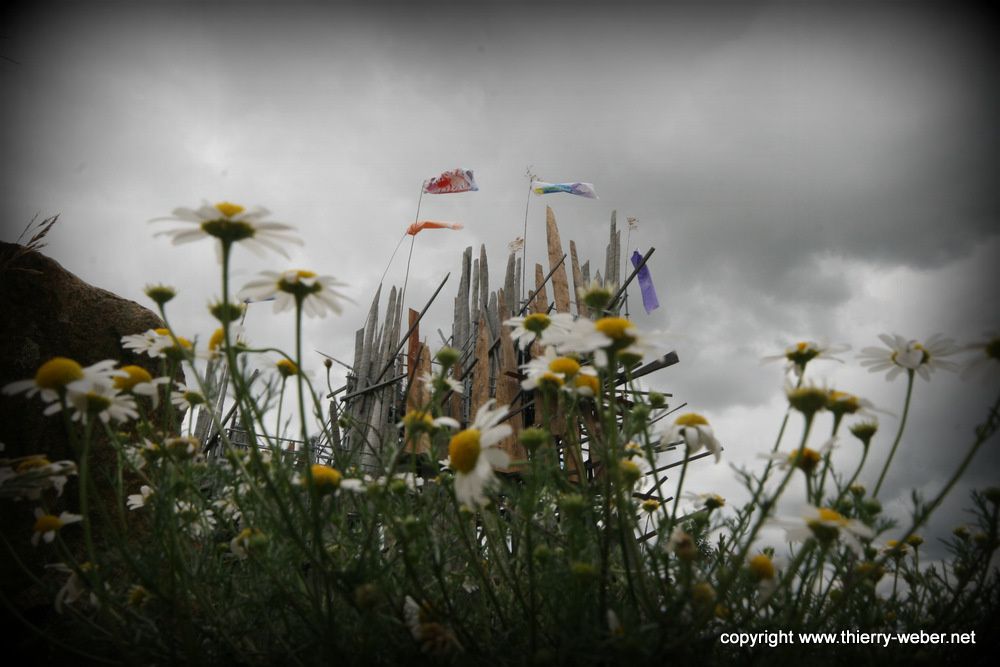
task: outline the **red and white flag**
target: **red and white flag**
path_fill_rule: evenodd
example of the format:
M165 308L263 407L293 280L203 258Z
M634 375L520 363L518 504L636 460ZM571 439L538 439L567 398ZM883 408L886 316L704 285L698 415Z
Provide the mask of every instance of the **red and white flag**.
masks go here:
M457 193L471 191L478 191L478 187L474 179L472 170L464 170L459 168L442 173L440 176L426 180L423 185L423 192L430 194L438 194Z

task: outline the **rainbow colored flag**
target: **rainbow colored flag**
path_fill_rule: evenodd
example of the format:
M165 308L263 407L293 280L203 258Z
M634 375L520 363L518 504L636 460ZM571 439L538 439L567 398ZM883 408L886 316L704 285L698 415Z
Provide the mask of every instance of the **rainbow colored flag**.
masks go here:
M464 170L459 168L442 173L440 176L426 180L423 185L423 192L430 194L438 194L457 193L471 191L479 191L471 170Z
M534 180L531 184L532 192L537 195L556 193L566 193L593 199L598 199L592 183L573 182L571 183L551 183Z

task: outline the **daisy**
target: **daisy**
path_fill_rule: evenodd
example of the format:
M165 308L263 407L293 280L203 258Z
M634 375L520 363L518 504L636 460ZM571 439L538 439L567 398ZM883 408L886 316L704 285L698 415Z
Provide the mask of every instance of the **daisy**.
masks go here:
M872 347L864 348L859 355L861 365L867 367L870 373L888 371L886 379L890 381L894 379L905 370L918 373L925 381L929 381L931 372L938 368L951 371L958 368L954 362L940 359L959 351L952 339L944 338L939 334L934 335L923 343L913 340L908 341L900 335L879 334L879 337L888 349Z
M129 510L135 510L144 507L152 496L154 495L154 491L149 485L142 485L139 494L130 494L127 499L127 505Z
M114 387L121 392L129 392L133 394L145 396L151 399L153 409L157 408L159 401L159 385L170 384L170 378L166 377L153 378L147 370L137 365L125 365L120 370L126 374L114 378Z
M861 540L870 540L874 535L873 530L858 520L848 519L833 509L806 506L797 518L776 518L769 521L774 525L785 529L787 541L802 541L814 537L820 542L826 544L840 538L856 553L863 556L864 550Z
M793 466L798 468L808 475L812 473L823 459L823 457L837 447L837 438L829 438L818 451L807 447L789 452L778 451L771 454L759 454L757 457L774 461L779 470L787 470Z
M715 493L705 493L685 492L682 497L694 503L698 509L706 509L713 511L725 506L726 502L725 498Z
M592 353L609 345L609 337L597 329L595 321L584 318L575 319L566 329L557 329L544 335L545 344L554 347L557 353L565 355L582 355Z
M464 386L462 382L452 377L443 375L436 377L428 372L420 375L418 379L427 387L433 391L437 382L440 381L446 388L454 393L460 394L464 394Z
M0 466L0 498L38 500L43 492L51 488L56 490L57 497L61 495L69 476L78 474L75 462L67 460L52 463L43 456L32 456L25 459L10 461L17 466Z
M716 438L710 424L703 416L696 413L687 413L678 417L675 422L664 430L663 437L669 443L680 441L684 442L690 455L698 451L703 447L715 456L716 463L718 463L721 457L722 446Z
M74 603L87 592L87 585L80 573L90 571L93 567L90 562L85 562L79 565L79 570L72 569L64 563L46 564L46 568L68 575L68 579L57 593L54 603L54 607L57 613L62 613L65 605ZM98 602L97 596L91 591L89 598L91 604L96 606Z
M765 356L761 361L765 362L778 361L783 359L787 361L786 370L794 373L797 377L801 377L807 364L811 361L817 359L825 359L842 363L844 361L832 355L841 353L850 349L850 345L844 344L829 344L825 342L805 341L800 341L792 345L788 346L782 354Z
M676 526L671 533L665 544L666 551L673 553L683 560L694 560L698 555L698 548L694 539L690 534L683 530L681 526Z
M116 422L124 422L139 417L134 396L123 394L115 394L98 387L88 391L70 391L68 398L68 407L73 409L72 420L87 424L90 417L97 417L103 423L107 424L112 420ZM54 404L45 410L45 414L52 414L61 410L63 405Z
M121 340L123 347L139 355L145 354L151 358L167 358L184 359L189 352L193 350L193 344L186 338L177 336L177 343L174 342L174 338L168 328L155 328L142 333L123 336Z
M497 481L493 471L493 467L506 467L509 463L510 459L506 452L495 446L513 432L510 424L500 424L508 410L508 406L494 407L496 401L492 398L480 407L471 426L453 436L449 444L449 457L445 464L455 472L454 484L456 497L459 502L471 506L485 506L488 502L484 494L485 488L495 485Z
M566 331L573 326L573 316L567 313L556 313L551 316L544 313L535 313L525 316L514 317L505 321L504 325L513 327L511 334L514 343L522 350L527 350L536 339L540 339L545 335L549 336Z
M68 390L77 391L86 391L95 384L110 385L115 377L126 375L123 371L115 369L117 362L113 360L105 360L84 368L74 360L63 357L55 357L40 366L34 378L8 384L3 389L4 395L12 395L23 392L28 398L38 393L45 403L57 402L61 393Z
M968 361L962 371L962 379L968 379L980 374L985 369L1000 361L1000 333L994 331L983 334L983 341L969 344L962 348L967 351L975 351L979 353L976 357Z
M349 299L334 288L347 285L329 276L319 276L313 272L305 270L289 270L281 273L266 271L261 272L262 278L249 283L240 291L240 298L256 301L274 298L274 312L280 312L292 308L300 301L305 313L310 317L325 316L327 310L337 314L342 313L342 301Z
M427 432L428 433L433 431L440 427L445 427L456 429L460 428L459 422L451 417L445 416L434 418L431 413L418 409L407 412L401 421L396 424L397 428L405 427L411 433Z
M587 381L576 382L581 373L596 378L597 372L591 367L581 366L580 362L571 356L561 356L556 354L554 347L547 347L542 355L531 360L520 367L525 371L526 379L521 382L522 388L527 391L533 390L541 386L565 387L569 391L574 392L580 390L593 392L595 382Z
M218 239L222 245L228 246L239 242L259 256L266 247L288 257L280 243L295 243L301 245L302 241L290 233L295 228L282 223L263 221L270 213L267 209L256 207L248 211L242 206L226 202L209 205L206 201L199 209L179 207L173 210L173 217L156 218L151 221L171 220L185 223L189 226L157 233L157 236L170 236L173 244L177 245L211 237Z
M66 525L77 522L82 521L82 515L75 514L63 511L58 517L47 513L40 508L35 508L34 513L36 520L33 529L33 534L30 542L36 547L40 539L47 543L51 543L60 529Z
M184 384L180 383L175 383L170 398L172 404L177 408L184 411L188 411L199 405L206 403L205 396L196 390L190 389Z

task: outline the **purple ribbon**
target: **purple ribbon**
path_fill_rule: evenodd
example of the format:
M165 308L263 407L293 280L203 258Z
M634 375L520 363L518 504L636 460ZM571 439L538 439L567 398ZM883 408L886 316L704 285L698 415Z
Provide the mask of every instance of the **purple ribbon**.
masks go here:
M659 303L648 266L644 265L638 271L637 276L642 296L643 304L647 314L659 307ZM642 261L642 256L638 251L634 251L630 259L633 267L638 267Z

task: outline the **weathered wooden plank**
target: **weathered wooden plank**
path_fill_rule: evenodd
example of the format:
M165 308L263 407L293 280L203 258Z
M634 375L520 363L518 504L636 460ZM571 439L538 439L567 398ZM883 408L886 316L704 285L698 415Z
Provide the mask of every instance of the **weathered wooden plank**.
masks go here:
M489 296L490 292L489 287L489 279L488 262L486 253L485 244L482 244L480 250L479 269L480 273L479 282L479 294L478 305L480 309L488 307Z
M479 259L473 260L472 277L472 282L470 292L470 322L473 328L478 321L480 311L479 288L480 273L479 266ZM470 329L470 336L476 335Z
M498 404L510 406L519 394L520 388L518 380L512 376L517 374L517 358L509 327L501 326L500 331L500 339L498 353L498 371L496 375L496 398ZM498 444L513 460L526 460L527 454L519 438L523 423L523 414L519 413L506 422L513 428L513 433ZM497 295L498 306L502 310L508 309L502 292ZM522 470L522 465L499 469L503 472L512 472Z
M458 293L455 303L455 313L453 322L452 341L452 346L461 350L466 343L469 335L470 322L469 307L469 297L472 247L468 246L463 252L461 276Z
M424 409L429 405L431 397L431 390L425 383L415 379L411 383L407 397L406 406L407 411ZM426 342L417 342L412 377L418 378L431 372L430 351ZM404 449L409 452L417 454L430 451L430 441L427 434L423 433L415 439L407 439ZM411 340L415 340L415 335L411 335Z
M545 285L545 278L542 265L536 263L535 268L535 286L536 292L532 306L533 312L547 313L548 309L548 300Z
M578 296L586 287L579 263L577 253L575 242L570 240L569 245L570 251L574 290L573 298L576 303L577 313L580 317L589 317L589 309Z
M481 312L477 325L475 352L476 365L473 371L472 387L470 393L470 417L474 416L478 410L490 397L489 392L490 388L489 367L489 350L491 342L485 316Z
M566 268L564 264L555 268L564 256L562 249L560 237L554 213L550 207L546 207L546 235L549 266L550 270L555 269L551 279L556 312L568 313L570 309L570 298Z
M407 367L409 380L412 384L414 378L418 361L418 353L421 348L421 344L419 340L419 335L418 312L411 308L408 311L408 326L413 329L408 341Z
M501 308L501 319L505 320L512 316L514 312L512 301L516 301L515 292L515 265L516 261L514 253L510 253L508 257L504 282L503 289L504 294L507 298L504 308Z

